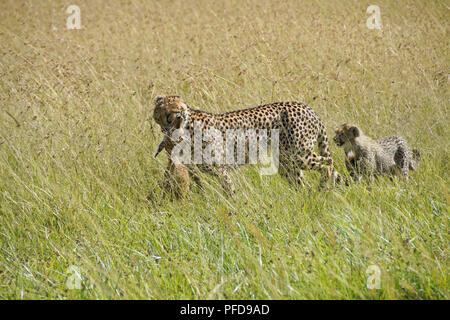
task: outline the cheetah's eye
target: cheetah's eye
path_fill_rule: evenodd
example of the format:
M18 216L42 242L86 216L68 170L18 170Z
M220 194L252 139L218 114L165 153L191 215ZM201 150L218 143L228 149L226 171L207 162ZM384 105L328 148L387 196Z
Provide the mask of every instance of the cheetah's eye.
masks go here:
M169 125L172 121L171 116L171 115L170 113L168 116L167 114L166 120Z

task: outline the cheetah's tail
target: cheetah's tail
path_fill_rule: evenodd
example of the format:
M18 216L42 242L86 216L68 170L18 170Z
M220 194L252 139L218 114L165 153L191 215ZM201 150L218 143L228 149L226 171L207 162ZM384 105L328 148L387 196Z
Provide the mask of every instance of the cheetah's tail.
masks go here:
M333 160L330 153L328 140L325 128L323 127L322 127L319 133L318 138L318 145L319 153L322 157L326 158L326 160L329 164L329 174L333 181L333 185L336 183L341 183L343 180L342 176L334 169L333 164Z
M417 149L412 149L412 157L411 161L409 165L409 168L412 170L416 170L419 164L421 158L420 151Z
M327 135L324 127L322 127L319 133L318 138L318 144L319 152L321 156L326 158L330 158L331 163L332 161L329 149L329 145Z

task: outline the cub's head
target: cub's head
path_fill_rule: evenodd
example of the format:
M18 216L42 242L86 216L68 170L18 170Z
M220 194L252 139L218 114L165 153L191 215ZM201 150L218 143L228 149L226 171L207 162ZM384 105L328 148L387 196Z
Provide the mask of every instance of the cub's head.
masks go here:
M335 135L333 139L337 146L341 147L342 146L348 142L350 142L361 135L362 133L360 129L356 126L352 124L348 123L345 123L341 125L335 130Z
M188 108L180 96L157 96L155 102L155 107L153 117L156 122L161 128L164 134L169 134L174 130L182 128L187 120L188 116Z

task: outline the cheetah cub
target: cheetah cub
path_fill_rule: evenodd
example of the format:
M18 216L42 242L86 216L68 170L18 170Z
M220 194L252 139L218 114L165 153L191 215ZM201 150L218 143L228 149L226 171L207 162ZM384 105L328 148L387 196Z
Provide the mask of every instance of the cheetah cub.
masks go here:
M402 174L408 181L408 169L415 170L418 166L420 159L420 152L416 149L411 150L406 140L399 136L390 136L375 140L363 134L362 130L358 127L348 123L344 123L335 130L335 135L334 140L338 147L343 147L346 155L346 166L349 171L351 176L355 181L359 181L362 175L390 174L395 175Z
M176 156L171 156L171 154L174 144L165 134L158 146L155 156L156 158L161 151L166 150L169 156L168 161L167 169L165 170L164 179L162 185L165 194L173 192L176 197L184 199L185 195L188 193L190 184L190 179L188 170L186 166L184 166Z

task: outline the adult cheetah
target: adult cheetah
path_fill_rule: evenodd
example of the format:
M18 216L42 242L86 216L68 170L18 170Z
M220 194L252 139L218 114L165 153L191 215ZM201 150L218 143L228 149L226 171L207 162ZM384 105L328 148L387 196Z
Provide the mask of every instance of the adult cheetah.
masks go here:
M280 172L289 177L294 176L297 183L303 184L302 170L318 170L322 172L321 185L330 180L334 181L338 174L333 168L333 161L330 155L325 127L317 114L308 106L299 102L281 102L268 104L246 109L218 114L211 113L194 109L188 106L180 96L157 96L155 103L155 107L153 115L155 121L161 128L164 135L170 139L171 135L175 130L181 129L189 134L192 142L196 124L204 131L208 129L216 129L225 137L228 130L267 130L279 129L279 156ZM187 164L188 168L196 167L203 171L211 172L220 177L225 189L232 189L233 185L228 174L230 166L223 165ZM319 155L315 151L315 145L318 145Z

